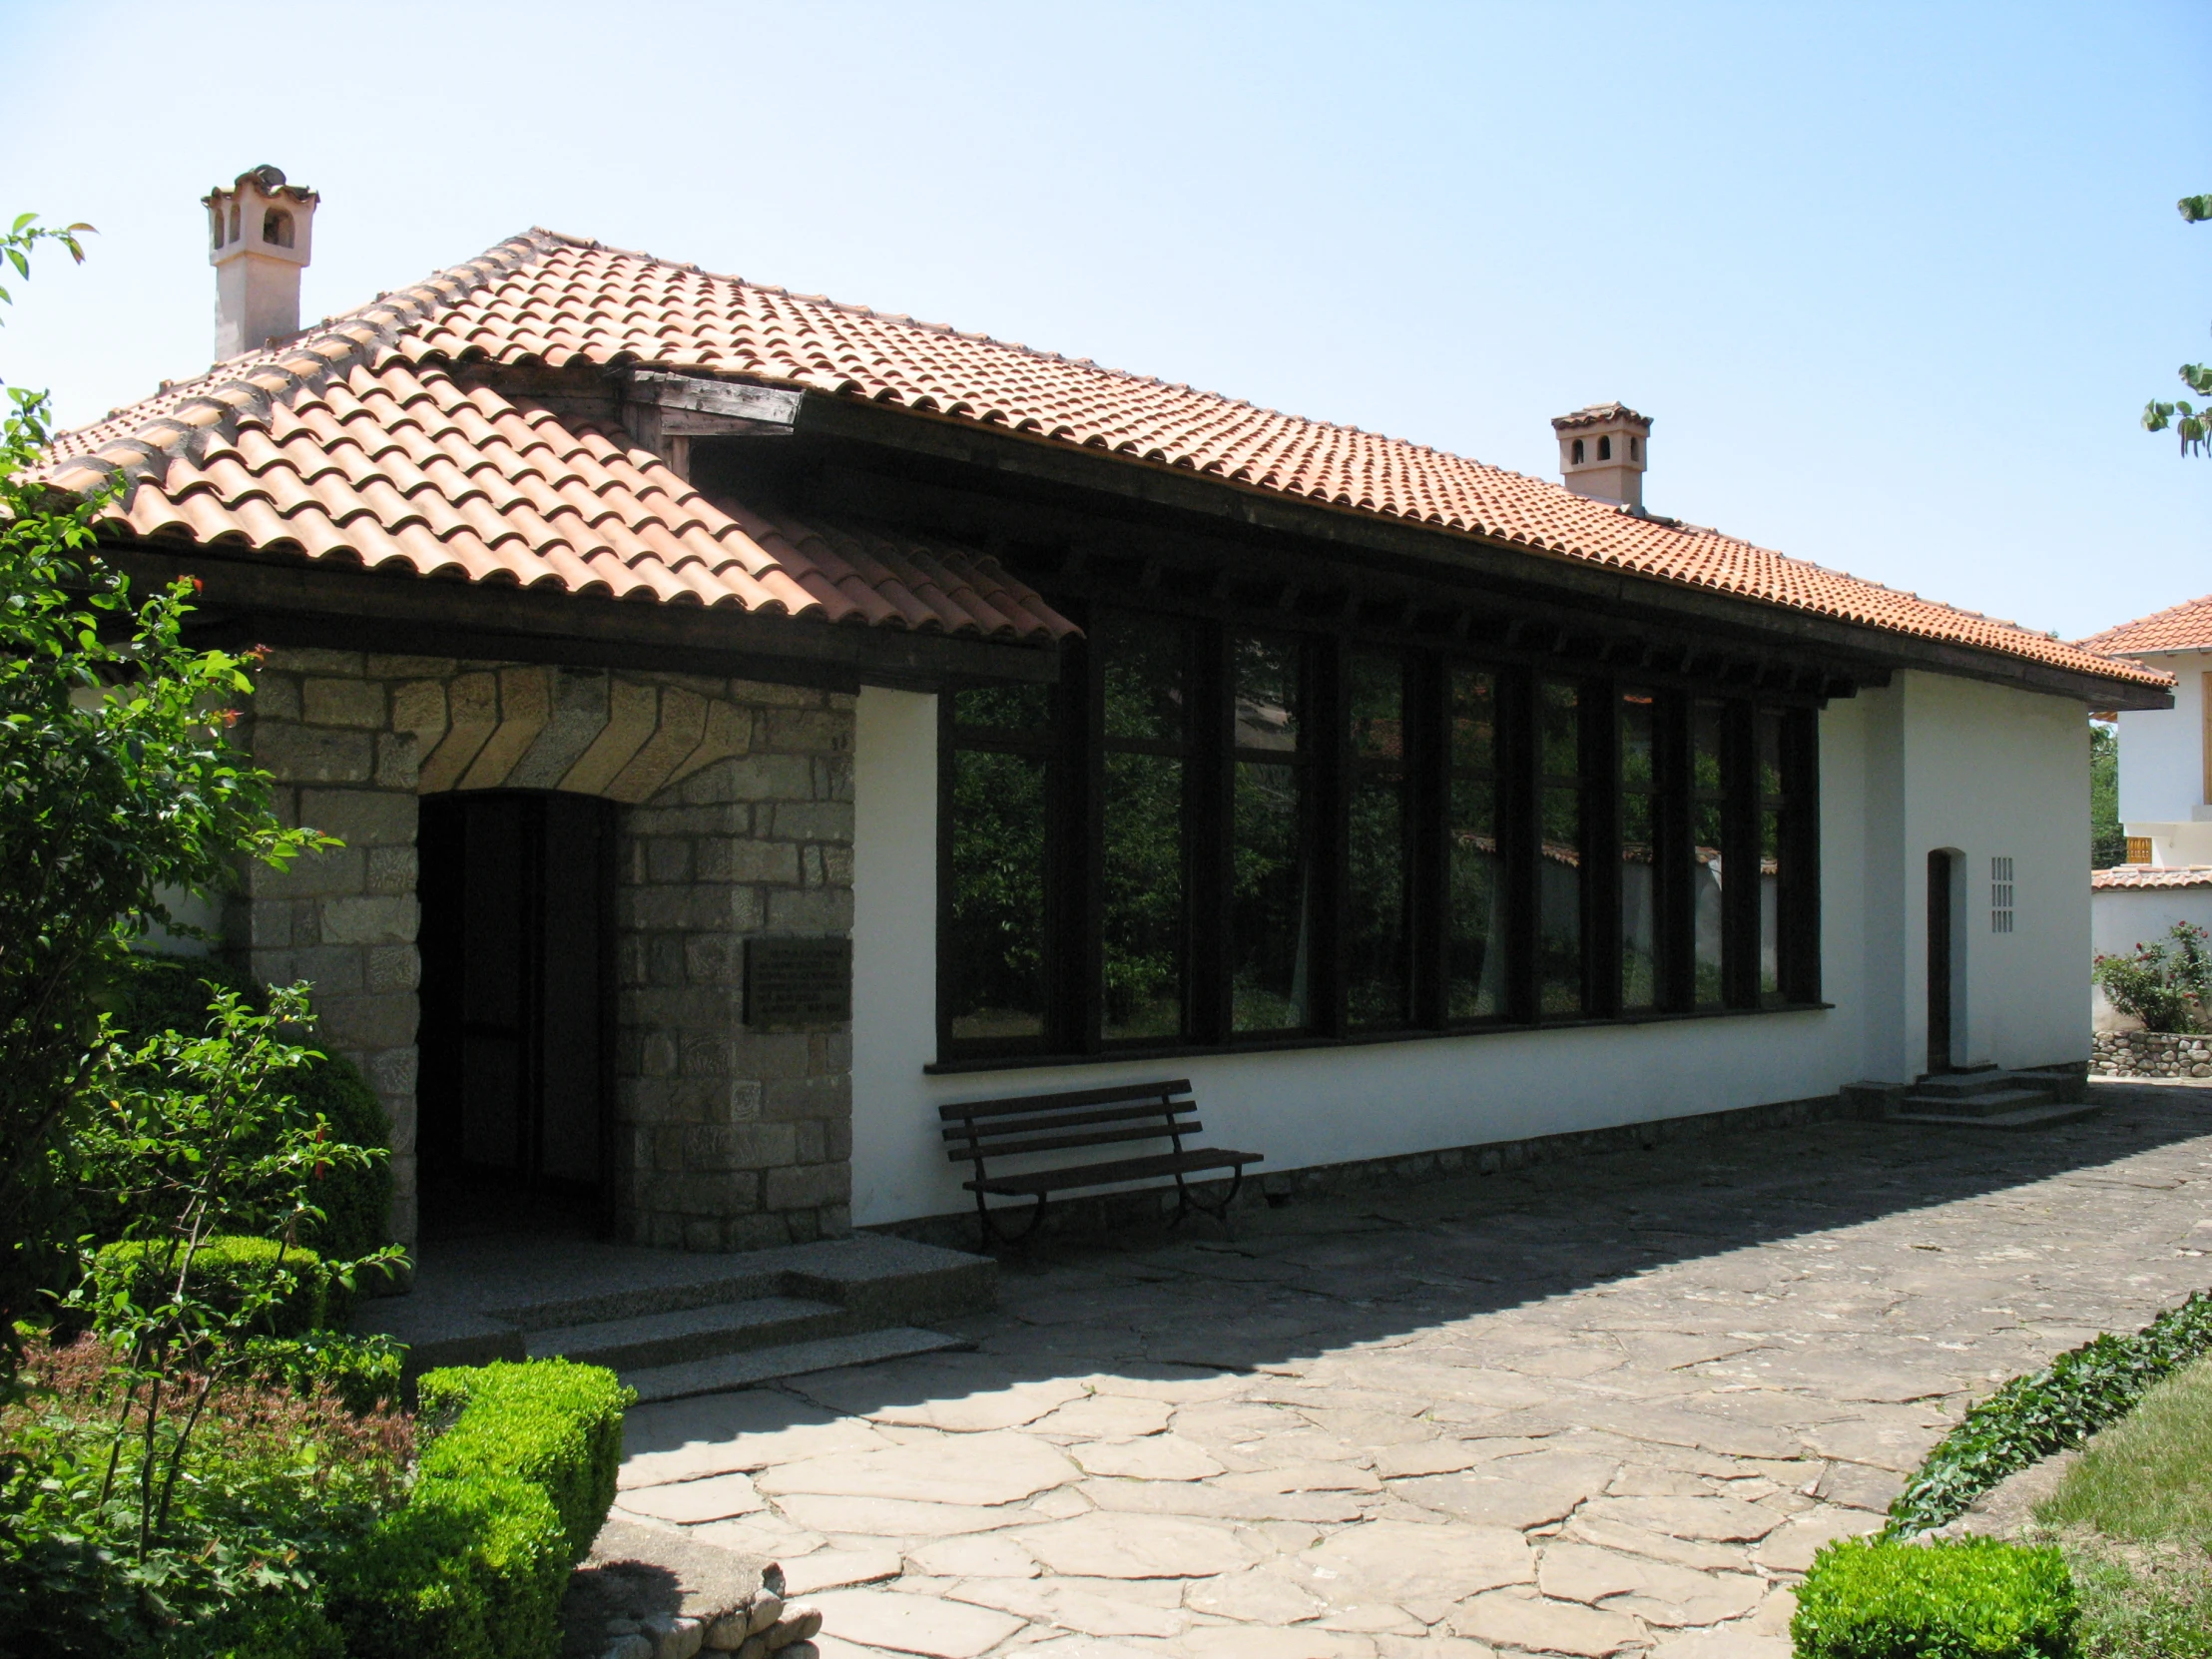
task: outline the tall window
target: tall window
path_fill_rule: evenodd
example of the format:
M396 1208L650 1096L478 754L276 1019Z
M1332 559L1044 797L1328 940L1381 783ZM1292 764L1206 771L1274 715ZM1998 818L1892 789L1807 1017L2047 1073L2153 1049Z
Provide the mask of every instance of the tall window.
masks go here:
M1618 736L1620 752L1620 877L1621 1007L1625 1012L1658 1008L1664 1000L1658 912L1661 895L1659 876L1660 813L1657 696L1647 689L1628 688L1620 693Z
M1358 1029L1404 1025L1409 1017L1409 813L1406 732L1406 662L1401 653L1357 650L1348 654L1350 775L1347 855L1347 1004L1349 1024Z
M1048 826L1055 743L1053 689L1036 685L959 690L952 699L952 738L944 786L950 795L949 833L940 938L941 989L952 1039L1036 1046L1047 1036L1050 997L1047 949L1050 875L1056 868Z
M1584 848L1583 751L1580 689L1573 681L1539 681L1536 699L1540 777L1537 876L1538 964L1538 1010L1549 1017L1579 1015L1585 1011L1583 930Z
M1311 763L1306 724L1306 647L1297 637L1239 634L1232 637L1233 734L1230 914L1232 979L1231 1026L1237 1033L1298 1031L1312 1023L1314 972Z
M1454 666L1447 672L1447 789L1445 1016L1451 1023L1500 1017L1504 1011L1505 920L1497 829L1497 687L1494 673Z
M1102 742L1100 899L1100 1035L1107 1041L1177 1039L1188 1034L1188 855L1186 841L1192 630L1177 619L1106 612L1090 631L1102 684Z
M1728 795L1725 770L1726 705L1716 700L1696 699L1690 709L1691 804L1690 874L1693 927L1693 1000L1697 1006L1722 1006L1726 994L1727 936L1724 888Z
M939 1062L1138 1052L1808 1006L1820 996L1816 711L1646 680L1479 658L1274 623L1263 631L1209 617L1095 607L1056 687L955 687L941 701Z

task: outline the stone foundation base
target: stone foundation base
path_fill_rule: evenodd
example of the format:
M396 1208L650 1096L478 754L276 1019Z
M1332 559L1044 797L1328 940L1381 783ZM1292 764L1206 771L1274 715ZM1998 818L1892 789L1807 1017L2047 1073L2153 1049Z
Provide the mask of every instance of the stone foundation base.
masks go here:
M1364 1191L1387 1191L1474 1174L1487 1175L1593 1155L1641 1149L1724 1134L1748 1133L1843 1119L1880 1119L1886 1108L1846 1093L1693 1115L1604 1129L1573 1132L1273 1172L1249 1170L1236 1204L1242 1210ZM1176 1213L1176 1190L1171 1187L1053 1198L1036 1237L1041 1240L1102 1241L1131 1231L1159 1231ZM972 1210L861 1228L949 1248L972 1251L979 1248L977 1220ZM1203 1214L1187 1217L1181 1227L1199 1238L1218 1237L1220 1224ZM1193 1191L1216 1205L1229 1186L1225 1181L1192 1182ZM1008 1232L1026 1227L1029 1200L1001 1212Z
M2114 1077L2179 1077L2212 1078L2212 1036L2141 1031L2096 1033L2093 1038L2091 1069L2094 1075Z

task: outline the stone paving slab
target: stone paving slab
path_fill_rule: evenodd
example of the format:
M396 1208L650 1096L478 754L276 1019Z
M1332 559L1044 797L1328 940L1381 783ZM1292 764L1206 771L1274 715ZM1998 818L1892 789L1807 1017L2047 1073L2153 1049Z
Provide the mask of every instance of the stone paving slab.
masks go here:
M2098 1082L2099 1118L2029 1138L1849 1122L1780 1130L1255 1213L1232 1242L1194 1230L1008 1262L998 1311L952 1324L977 1350L832 1372L632 1412L621 1502L712 1546L781 1559L827 1613L823 1659L1439 1659L1527 1653L1667 1659L1787 1659L1792 1589L1823 1542L1875 1528L1906 1476L1975 1396L2099 1330L2129 1331L2212 1279L2212 1091Z

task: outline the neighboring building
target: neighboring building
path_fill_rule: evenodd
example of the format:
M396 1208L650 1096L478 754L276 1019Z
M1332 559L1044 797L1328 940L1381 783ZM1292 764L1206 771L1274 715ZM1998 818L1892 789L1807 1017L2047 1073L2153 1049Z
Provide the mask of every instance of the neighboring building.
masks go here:
M2117 715L2118 809L2126 843L2126 863L2092 873L2092 955L2121 954L2165 935L2177 920L2212 928L2212 595L2116 627L2080 642L2084 649L2143 662L2175 676L2175 694L2170 708L2121 710ZM2096 1029L2118 1029L2138 1023L2114 1010L2099 989L2092 988L2092 1012Z
M347 841L281 876L256 870L226 919L233 948L264 977L314 979L328 1041L363 1064L392 1115L402 1237L425 1205L480 1209L495 1186L597 1203L620 1236L687 1248L745 1248L964 1209L938 1133L938 1104L1144 1075L1193 1078L1210 1131L1285 1170L1823 1096L1858 1078L1900 1083L1944 1062L2080 1063L2090 1049L2077 968L2087 924L2086 709L2167 707L2168 676L1643 511L1650 422L1616 403L1556 421L1567 488L1401 441L541 231L296 334L296 283L316 200L268 171L211 196L223 338L265 343L59 442L50 476L73 490L128 480L104 530L111 555L145 578L198 577L202 638L272 645L243 734L292 815ZM1317 324L1344 326L1359 295L1316 296Z

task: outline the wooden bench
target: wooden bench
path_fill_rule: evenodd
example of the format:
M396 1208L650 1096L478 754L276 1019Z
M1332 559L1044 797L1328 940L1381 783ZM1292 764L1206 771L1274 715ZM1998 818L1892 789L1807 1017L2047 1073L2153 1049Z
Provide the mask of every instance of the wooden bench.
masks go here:
M1263 1161L1263 1155L1227 1149L1185 1147L1184 1138L1203 1131L1187 1080L1114 1085L1060 1093L972 1101L939 1108L950 1161L973 1163L974 1175L962 1185L975 1194L984 1248L996 1241L1019 1244L1036 1231L1052 1193L1171 1176L1179 1195L1173 1226L1195 1206L1228 1225L1228 1212L1240 1189L1244 1166ZM1012 1173L992 1173L986 1163L1032 1154L1119 1147L1161 1138L1172 1142L1173 1151ZM998 1231L986 1199L990 1195L1035 1198L1027 1227L1011 1237ZM1233 1171L1228 1193L1217 1206L1198 1199L1184 1180L1189 1174L1222 1169Z

